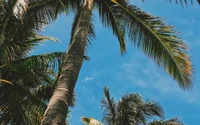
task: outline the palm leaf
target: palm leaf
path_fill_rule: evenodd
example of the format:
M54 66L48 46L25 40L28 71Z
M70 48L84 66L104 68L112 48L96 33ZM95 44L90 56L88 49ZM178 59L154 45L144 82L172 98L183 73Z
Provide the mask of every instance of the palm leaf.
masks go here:
M44 101L49 101L52 96L56 86L56 79L59 77L56 77L55 80L52 81L51 79L48 84L44 84L38 85L35 89L34 87L33 93L35 96L43 100ZM69 106L73 107L75 106L76 98L76 92L74 92L72 97L70 97Z
M1 110L0 117L0 123L4 122L12 124L34 125L36 125L37 122L38 123L39 117L41 117L43 114L46 107L46 104L40 100L26 89L20 86L12 85L14 86L8 86L6 85L2 86L1 84L0 89L1 90L0 97L0 112Z
M105 122L107 124L113 123L113 124L115 123L116 109L116 104L114 98L112 98L110 97L109 88L105 87L104 90L104 96L101 101L101 106L103 109L104 110L103 115L103 122Z
M121 20L120 16L121 16L119 12L116 10L116 6L113 5L115 4L112 4L110 0L97 0L96 2L99 9L99 15L105 27L108 27L112 29L114 34L117 36L120 46L121 53L124 53L126 50L125 31L125 27L122 24L123 21Z
M89 125L103 125L103 124L95 119L83 116L82 118L81 116L81 120L84 124Z
M29 0L28 8L26 12L26 13L27 16L31 15L32 20L39 20L44 24L47 23L47 24L56 19L58 15L64 12L65 13L67 13L71 11L77 11L78 8L80 3L80 0L44 0L46 1L40 0ZM38 21L34 21L36 22Z
M178 82L180 87L184 89L190 89L192 86L192 65L187 51L188 51L187 47L184 43L177 35L177 33L173 27L165 25L162 19L158 17L156 17L144 12L135 6L130 5L123 0L122 1L116 0L112 0L113 3L117 5L120 9L118 9L121 14L121 17L125 20L124 25L126 25L127 32L129 37L147 56L151 58L161 67L173 78Z
M184 2L187 6L188 5L188 1L192 2L190 3L193 4L193 0L168 0L166 1L173 2L174 1L177 5L178 1L181 3L182 6ZM200 0L198 0L197 1L200 5Z
M160 120L156 120L154 119L155 120L147 124L150 125L185 125L178 119L180 118L171 118L173 119L165 120L166 121Z
M0 82L7 83L7 84L11 84L12 86L13 83L9 81L4 79L0 79Z

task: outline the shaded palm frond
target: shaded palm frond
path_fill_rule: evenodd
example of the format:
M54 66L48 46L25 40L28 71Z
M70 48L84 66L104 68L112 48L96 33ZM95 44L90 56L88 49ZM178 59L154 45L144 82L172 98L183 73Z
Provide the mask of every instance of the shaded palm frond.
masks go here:
M31 93L30 92L29 90L21 86L17 86L17 85L10 86L5 84L6 85L0 85L0 91L1 89L0 98L0 113L0 123L4 122L12 124L34 125L36 125L41 121L41 118L46 108L46 104L43 102L38 98Z
M121 15L118 10L116 6L109 0L98 0L96 1L95 1L98 7L99 11L99 15L102 21L102 22L105 27L108 27L112 29L114 34L117 36L120 46L121 53L124 53L126 50L125 32L125 27L124 27L122 18L120 17Z
M80 0L44 0L46 1L40 0L29 0L28 8L26 14L27 12L27 16L31 15L30 16L32 20L39 20L41 21L39 22L46 23L50 23L50 22L55 20L59 14L63 13L63 12L67 13L71 11L77 11L80 3ZM38 21L34 21L36 22Z
M148 117L157 116L161 118L164 118L164 112L160 104L156 102L147 100L144 104L144 111L146 116Z
M188 49L186 45L177 35L177 33L173 27L165 24L162 18L154 16L142 11L138 7L130 5L124 0L112 0L112 2L122 10L118 13L121 13L121 17L125 20L124 25L126 25L127 33L128 31L128 36L147 56L151 58L161 67L173 78L177 81L180 87L184 89L190 89L192 86L193 69L192 66L189 56L188 51Z
M1 68L1 77L10 81L14 83L12 84L19 84L28 86L32 86L32 87L41 83L41 79L45 84L47 82L48 84L50 77L49 79L49 75L51 75L51 79L53 78L55 73L56 69L58 69L64 54L63 52L56 52L54 53L50 53L48 54L31 56L29 57L16 60L7 64L5 67Z
M27 56L31 49L41 41L47 40L56 41L56 42L58 41L54 38L46 36L43 36L36 34L36 31L38 31L38 26L37 26L33 23L32 23L30 18L24 18L21 20L15 17L16 16L12 13L13 7L16 4L11 2L11 3L8 2L7 4L6 1L4 5L1 9L0 7L0 52L1 54L0 65L6 63L23 57L27 57Z
M163 115L164 113L162 108L158 103L151 101L144 101L142 97L138 94L133 93L129 94L126 94L122 96L122 97L118 103L117 107L116 124L119 125L123 124L130 125L134 124L135 125L146 124L147 120L148 119L154 116L157 116L161 118L165 117Z
M116 109L116 104L114 98L112 98L110 97L109 88L105 87L104 90L104 95L101 100L101 106L103 110L103 122L106 124L110 124L110 123L114 124L115 123Z
M43 100L44 101L49 101L52 96L56 86L55 87L55 83L54 85L53 82L48 83L50 84L44 84L38 85L35 89L34 87L33 93L35 96ZM72 97L70 97L70 99L69 106L73 107L75 106L76 98L76 92L74 92Z
M183 3L184 4L188 5L188 2L192 2L190 3L193 4L193 0L166 0L170 2L175 2L177 4L180 2L183 7ZM200 0L196 0L199 4L200 4Z
M160 120L156 120L154 119L155 120L147 124L150 125L184 125L180 120L179 118L171 118L173 119L165 120L166 121Z

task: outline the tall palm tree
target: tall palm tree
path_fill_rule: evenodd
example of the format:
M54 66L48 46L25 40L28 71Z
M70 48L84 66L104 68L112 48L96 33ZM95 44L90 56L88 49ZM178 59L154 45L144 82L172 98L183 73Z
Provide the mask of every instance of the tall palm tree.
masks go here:
M161 118L165 117L163 115L164 113L162 107L157 103L153 101L149 101L149 100L144 101L142 97L138 94L133 93L129 94L125 94L120 100L121 101L116 102L113 97L112 99L110 96L109 90L108 88L104 88L104 96L102 99L101 103L104 110L103 117L103 121L104 125L140 125L144 124L145 125L148 118L150 118L154 116L157 116Z
M121 53L124 53L126 50L126 42L125 40L126 36L141 50L149 57L151 58L162 68L174 79L178 82L179 86L184 89L188 89L192 87L192 66L188 52L187 47L181 39L177 35L177 33L173 27L165 24L163 19L152 15L143 11L134 5L130 5L129 1L125 0L68 0L66 1L58 0L61 1L59 5L62 5L66 8L63 10L70 10L72 7L76 13L72 29L70 43L65 55L61 68L61 72L60 76L58 80L57 86L46 110L42 124L45 125L57 124L64 125L67 112L68 108L68 103L73 92L79 72L81 68L86 47L91 38L95 37L93 23L92 19L92 15L93 10L98 10L100 19L105 27L112 28L113 34L117 36L120 46ZM30 10L28 8L27 12L35 8L30 1ZM42 4L45 8L45 12L53 12L48 10L48 6ZM43 7L38 5L36 8L41 8ZM38 13L42 13L42 11L37 11ZM57 10L55 6L53 9ZM48 5L51 7L53 5ZM53 17L55 17L56 13Z

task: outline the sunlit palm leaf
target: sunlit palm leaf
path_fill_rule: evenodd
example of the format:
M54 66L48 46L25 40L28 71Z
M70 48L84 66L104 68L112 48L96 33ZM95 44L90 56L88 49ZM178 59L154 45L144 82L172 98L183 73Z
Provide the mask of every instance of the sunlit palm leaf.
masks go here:
M158 17L156 17L144 12L135 6L130 5L123 0L122 1L116 0L112 0L112 2L116 4L120 9L117 9L120 11L121 15L124 19L129 38L149 57L151 58L171 76L178 82L180 87L184 89L188 89L192 87L192 66L188 53L188 49L187 47L181 39L177 36L177 32L175 31L173 27L165 25L162 19Z
M83 116L82 118L81 116L81 120L84 124L89 125L103 125L103 124L95 119Z
M0 79L0 83L3 82L4 83L11 84L12 86L12 82L9 81L4 79Z

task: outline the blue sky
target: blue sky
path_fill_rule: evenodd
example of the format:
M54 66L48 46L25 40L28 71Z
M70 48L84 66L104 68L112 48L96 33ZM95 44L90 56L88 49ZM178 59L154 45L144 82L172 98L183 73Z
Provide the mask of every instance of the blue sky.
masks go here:
M200 31L200 15L199 17L200 8L194 1L194 5L189 5L188 7L169 3L164 0L146 0L143 4L142 0L130 1L144 10L157 16L161 16L166 18L167 23L176 26L177 30L181 32L180 36L186 41L190 48L190 53L195 70L194 85L193 89L190 91L182 91L175 82L160 68L150 59L145 56L141 51L130 42L127 43L127 53L122 56L120 54L118 41L112 34L112 30L103 28L99 21L98 16L95 12L95 29L97 37L96 39L92 41L92 45L87 49L87 54L90 58L90 61L85 61L82 68L76 85L77 99L76 106L72 110L70 121L72 125L83 125L80 121L80 116L86 116L95 118L101 121L102 117L102 111L100 105L100 101L103 94L103 87L108 86L111 94L117 101L124 93L129 92L139 93L146 99L148 98L158 102L164 107L166 119L175 117L179 117L184 124L191 125L195 125L199 122L200 114L200 65L200 59L198 55L200 52L200 43L199 39ZM70 37L71 26L73 17L72 15L67 16L63 15L56 21L41 32L42 34L52 36L59 39L60 43L47 42L36 48L33 52L33 54L39 54L57 51L65 51L67 47Z

